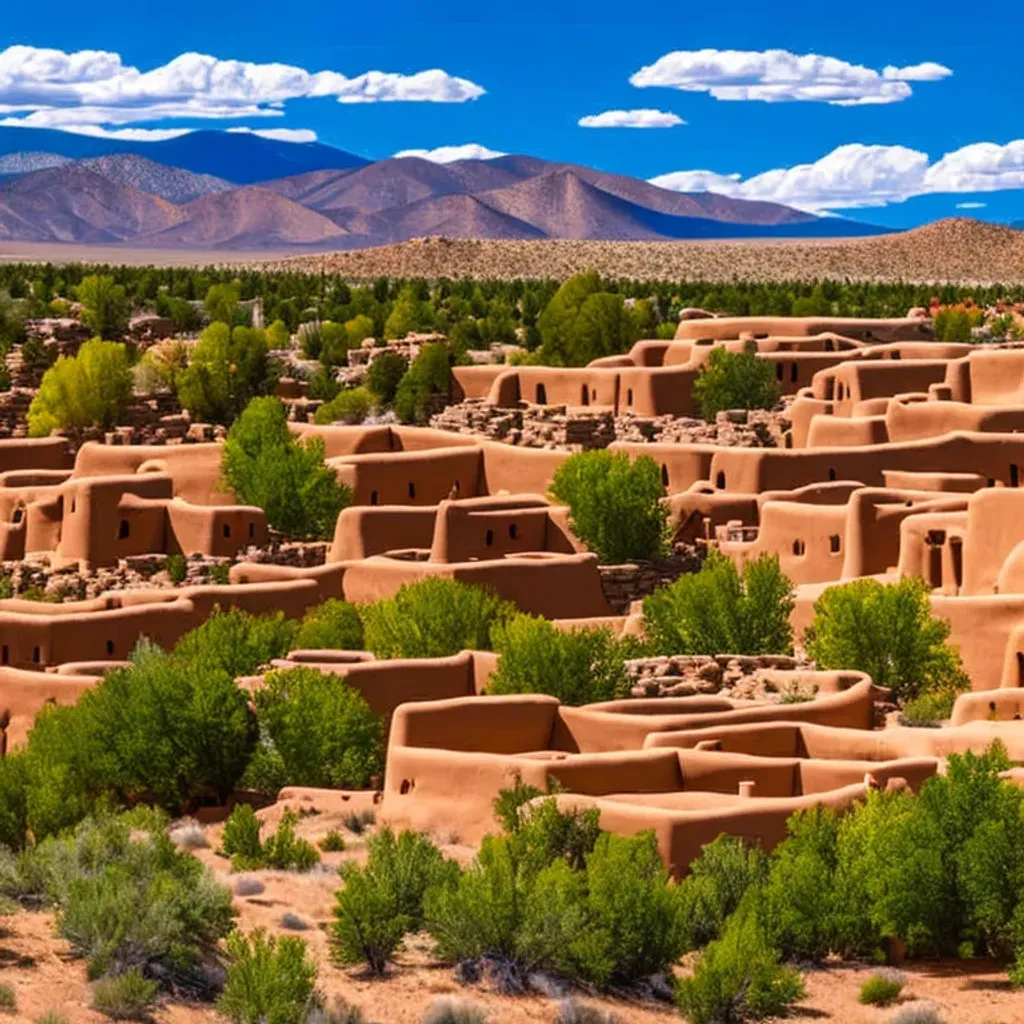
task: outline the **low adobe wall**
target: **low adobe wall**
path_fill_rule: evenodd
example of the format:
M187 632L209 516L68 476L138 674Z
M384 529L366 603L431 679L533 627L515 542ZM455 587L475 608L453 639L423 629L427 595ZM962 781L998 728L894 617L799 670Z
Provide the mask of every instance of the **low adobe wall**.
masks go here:
M929 320L916 318L875 319L865 318L816 317L718 317L711 319L685 320L680 322L675 333L675 340L692 340L707 339L722 340L779 336L784 337L801 337L829 333L857 341L874 343L900 341L931 340L934 334Z

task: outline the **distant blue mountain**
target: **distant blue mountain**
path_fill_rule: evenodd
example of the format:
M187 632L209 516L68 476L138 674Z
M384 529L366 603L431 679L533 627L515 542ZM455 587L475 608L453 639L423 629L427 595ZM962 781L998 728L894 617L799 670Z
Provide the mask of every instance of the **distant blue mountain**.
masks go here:
M281 142L248 133L233 133L221 131L197 131L172 139L156 142L135 142L97 138L57 130L0 127L0 157L22 152L54 154L76 160L118 154L135 153L162 164L220 178L242 185L321 170L348 170L365 166L369 161L350 153L319 143L299 143Z

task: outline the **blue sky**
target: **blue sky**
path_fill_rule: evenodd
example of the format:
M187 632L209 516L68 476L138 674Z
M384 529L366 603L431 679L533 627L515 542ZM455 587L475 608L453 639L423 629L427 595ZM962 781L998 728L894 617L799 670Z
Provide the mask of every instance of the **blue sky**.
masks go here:
M1024 140L1024 86L1013 56L1013 42L1024 38L1024 5L995 0L977 21L950 0L867 0L851 5L734 3L724 6L650 2L639 5L523 0L517 4L415 3L393 0L361 5L306 0L301 6L253 0L245 5L142 5L111 0L84 15L80 4L53 0L45 6L8 5L0 29L0 121L113 132L200 127L243 127L311 132L323 142L372 158L473 143L493 151L529 154L657 180L668 187L713 189L901 227L959 213L1001 221L1024 219ZM580 119L605 114L597 121L686 122L668 127L581 127ZM182 59L189 52L258 66L255 71ZM171 69L142 89L132 68L151 73L171 63ZM113 57L72 56L82 51L101 51Z

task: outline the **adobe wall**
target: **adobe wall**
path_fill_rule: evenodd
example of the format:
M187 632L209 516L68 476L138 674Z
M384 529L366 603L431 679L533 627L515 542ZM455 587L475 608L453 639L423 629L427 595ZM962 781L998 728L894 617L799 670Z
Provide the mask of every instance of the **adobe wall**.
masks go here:
M674 340L698 340L703 339L726 340L777 336L784 337L801 337L830 333L862 342L925 341L933 338L934 334L929 319L907 318L886 319L822 317L717 317L712 319L684 320L679 323Z

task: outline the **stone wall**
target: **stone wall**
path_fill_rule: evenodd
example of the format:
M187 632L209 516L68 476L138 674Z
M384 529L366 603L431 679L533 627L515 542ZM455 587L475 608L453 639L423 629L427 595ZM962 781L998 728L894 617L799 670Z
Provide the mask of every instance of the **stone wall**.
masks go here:
M721 654L716 656L700 655L678 655L630 660L626 662L626 672L632 683L631 694L638 697L675 697L714 694L744 699L756 699L779 702L814 698L813 689L790 683L783 691L774 677L778 671L806 671L814 669L814 663L806 659L780 655L748 656Z
M632 563L599 566L602 589L606 598L618 615L627 614L632 603L643 599L659 587L672 583L682 575L698 571L703 563L704 549L692 544L679 544L671 556L662 559Z

